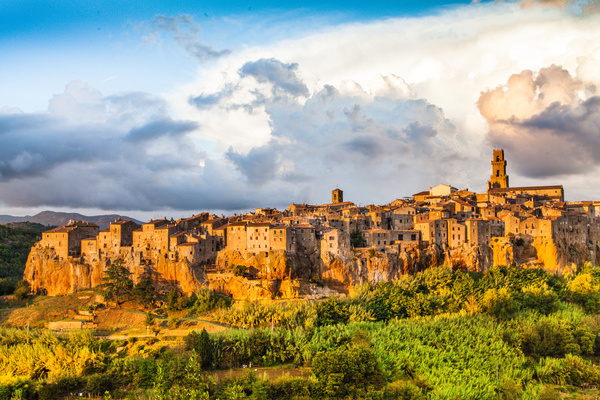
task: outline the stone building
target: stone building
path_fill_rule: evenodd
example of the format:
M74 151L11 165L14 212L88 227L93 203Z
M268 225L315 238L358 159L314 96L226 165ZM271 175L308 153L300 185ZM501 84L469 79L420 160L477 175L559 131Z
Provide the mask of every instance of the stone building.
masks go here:
M320 247L321 253L321 257L325 257L330 254L335 256L348 257L351 253L350 235L348 233L338 229L329 228L325 228L321 233Z
M71 221L66 225L52 229L43 233L42 238L38 245L47 248L53 248L56 254L59 259L65 259L70 256L79 256L81 253L81 241L87 238L96 236L99 231L99 226L93 223L78 221Z
M491 239L490 222L485 220L479 219L469 219L465 221L467 229L467 240L470 245L475 246L485 246L489 245Z

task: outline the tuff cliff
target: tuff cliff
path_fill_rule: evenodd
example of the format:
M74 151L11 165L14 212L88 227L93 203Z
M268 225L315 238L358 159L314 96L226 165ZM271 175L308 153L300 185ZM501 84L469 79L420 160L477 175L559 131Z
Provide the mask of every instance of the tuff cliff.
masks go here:
M217 268L207 269L202 266L189 263L186 259L172 260L164 256L139 258L126 251L97 263L78 257L59 258L54 249L38 246L32 248L27 263L24 278L30 282L34 292L50 295L61 295L95 287L101 283L103 274L110 262L120 257L131 273L135 283L144 276L150 277L158 288L168 290L175 287L190 295L197 287L205 286L238 299L288 299L302 297L317 297L337 293L347 293L351 286L367 282L374 283L393 280L404 274L411 274L435 265L447 264L453 268L475 271L484 271L494 266L517 265L542 266L552 272L559 273L569 270L585 261L598 261L598 249L584 245L557 246L550 240L520 236L493 238L489 245L477 246L466 245L454 250L433 245L420 249L392 253L377 252L373 249L354 249L336 257L330 253L302 255L281 250L255 253L251 252L222 250L218 254L216 262ZM234 274L235 267L240 265L246 267L242 276Z
M123 264L132 274L131 278L135 283L145 276L150 277L158 288L165 289L176 286L186 293L192 293L203 281L203 269L191 264L184 259L175 261L159 257L150 257L141 259L126 252L120 255L97 261L86 260L81 257L74 257L60 258L54 249L35 245L30 252L25 268L24 277L31 285L32 292L50 295L62 295L76 292L80 290L93 288L102 283L102 278L107 267L118 258L123 259Z

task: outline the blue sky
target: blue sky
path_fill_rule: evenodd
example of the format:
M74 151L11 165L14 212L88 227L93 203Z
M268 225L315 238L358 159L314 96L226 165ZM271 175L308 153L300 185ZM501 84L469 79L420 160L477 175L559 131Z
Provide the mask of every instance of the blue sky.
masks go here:
M489 174L491 148L505 147L512 185L564 184L568 199L599 199L600 107L596 90L600 82L600 22L595 1L449 2L285 2L219 2L113 1L0 1L0 214L26 215L45 209L70 210L93 213L120 211L141 218L167 215L180 216L207 209L226 213L266 206L284 208L292 202L327 202L330 190L339 185L356 204L382 204L442 183L482 192Z

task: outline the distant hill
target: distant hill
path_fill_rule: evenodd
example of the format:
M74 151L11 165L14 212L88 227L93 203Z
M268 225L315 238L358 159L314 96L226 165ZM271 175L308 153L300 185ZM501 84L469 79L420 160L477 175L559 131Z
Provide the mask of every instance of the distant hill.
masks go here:
M77 213L69 213L48 211L44 211L32 216L17 217L8 215L0 215L0 224L5 224L21 222L26 222L37 223L46 226L61 226L66 224L71 220L90 222L96 223L100 228L101 230L109 227L110 223L115 221L119 217L123 219L130 219L142 225L142 222L130 217L113 214L109 215L87 216Z

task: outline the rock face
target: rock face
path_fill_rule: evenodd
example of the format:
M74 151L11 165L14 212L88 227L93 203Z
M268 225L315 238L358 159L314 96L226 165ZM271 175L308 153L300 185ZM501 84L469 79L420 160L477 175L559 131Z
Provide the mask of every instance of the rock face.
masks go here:
M93 288L102 283L103 274L107 267L118 258L123 259L123 264L132 274L131 279L136 283L143 277L150 277L157 287L163 289L176 287L188 294L193 292L203 282L203 269L190 265L186 259L175 261L162 257L148 258L141 260L132 256L131 253L126 253L98 262L84 260L80 257L71 257L60 259L53 248L34 246L30 252L27 262L24 277L30 284L33 292L51 295L62 295L76 292L80 290Z
M218 253L216 264L219 268L206 270L203 266L190 264L186 259L174 260L161 256L141 259L126 251L100 263L77 257L59 258L54 249L35 245L29 255L24 278L30 282L34 292L50 295L61 295L92 288L102 283L103 271L117 258L123 258L123 265L131 271L135 283L143 277L150 277L158 288L164 290L176 288L188 294L202 286L230 295L235 299L245 299L249 300L324 296L334 293L347 293L351 286L367 282L374 283L393 280L404 274L416 273L432 266L446 264L455 269L464 269L481 272L496 266L526 265L545 268L551 272L562 273L585 261L599 262L600 250L585 243L567 246L539 237L494 237L489 245L473 246L467 245L454 249L442 248L435 245L398 253L384 253L369 249L355 249L336 256L329 253L298 254L280 250L256 253L243 251L223 250ZM243 276L234 275L237 265L246 267Z

